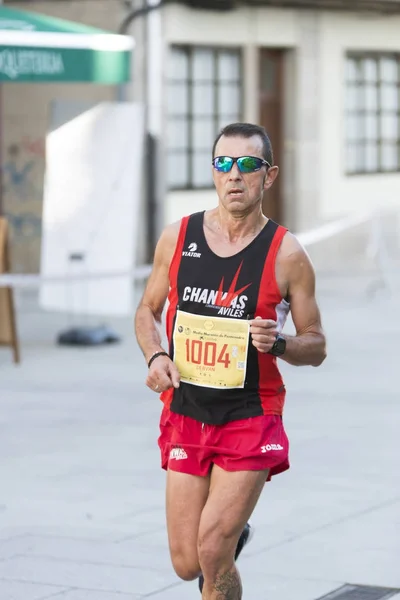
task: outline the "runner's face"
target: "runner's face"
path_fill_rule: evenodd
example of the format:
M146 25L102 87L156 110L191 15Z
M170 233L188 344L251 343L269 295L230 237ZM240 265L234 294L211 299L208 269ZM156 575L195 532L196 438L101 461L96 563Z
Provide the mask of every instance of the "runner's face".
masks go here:
M220 202L230 213L246 213L262 201L264 191L270 187L276 177L278 169L274 167L268 171L268 167L264 166L258 171L251 173L240 173L236 162L229 173L223 173L216 171L213 167L213 179ZM254 156L263 159L263 146L262 139L256 135L250 138L236 137L228 137L222 136L217 145L216 149L215 156L227 156L236 158L242 156Z

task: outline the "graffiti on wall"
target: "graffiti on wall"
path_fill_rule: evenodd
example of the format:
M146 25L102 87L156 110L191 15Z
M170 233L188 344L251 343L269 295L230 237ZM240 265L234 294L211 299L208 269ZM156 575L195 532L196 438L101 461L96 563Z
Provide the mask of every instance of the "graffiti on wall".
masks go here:
M5 215L9 224L12 238L17 242L33 238L39 238L41 234L41 221L40 217L32 213L13 214L5 210Z
M20 139L10 144L4 153L2 171L3 198L5 214L10 224L11 238L11 249L13 270L21 272L34 271L38 269L39 262L44 171L45 165L45 142L43 138L35 138L28 136L24 136Z
M35 171L39 162L42 171L44 163L45 156L43 140L33 140L28 137L24 137L20 143L13 143L8 147L3 167L3 186L5 196L10 196L9 202L14 199L23 202L41 200L42 188L38 184Z

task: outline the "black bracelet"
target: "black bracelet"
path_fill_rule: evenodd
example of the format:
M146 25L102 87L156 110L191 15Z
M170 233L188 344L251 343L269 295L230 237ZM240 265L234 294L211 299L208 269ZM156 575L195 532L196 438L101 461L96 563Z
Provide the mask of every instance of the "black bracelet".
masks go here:
M154 360L160 356L168 356L169 358L169 354L167 352L161 351L152 355L148 363L148 367L149 369Z

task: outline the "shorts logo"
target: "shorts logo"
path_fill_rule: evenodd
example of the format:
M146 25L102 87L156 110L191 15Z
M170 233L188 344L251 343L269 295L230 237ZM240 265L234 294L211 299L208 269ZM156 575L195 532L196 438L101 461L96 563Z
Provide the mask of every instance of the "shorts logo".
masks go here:
M262 453L266 453L272 451L280 451L284 449L280 444L269 444L265 446L263 446L261 447L261 451Z
M180 460L187 459L188 457L186 452L181 448L173 448L170 453L170 459Z

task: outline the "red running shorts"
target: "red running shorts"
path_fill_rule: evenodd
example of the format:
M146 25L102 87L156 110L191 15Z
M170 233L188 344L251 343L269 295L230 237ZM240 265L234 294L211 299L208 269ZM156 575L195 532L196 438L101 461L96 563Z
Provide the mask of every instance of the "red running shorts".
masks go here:
M160 422L160 435L158 442L161 452L162 469L200 476L208 476L213 463L227 471L254 471L269 470L268 482L271 477L289 469L289 442L285 432L281 416L267 415L229 422L223 425L211 425L203 424L189 417L177 414L164 407Z

